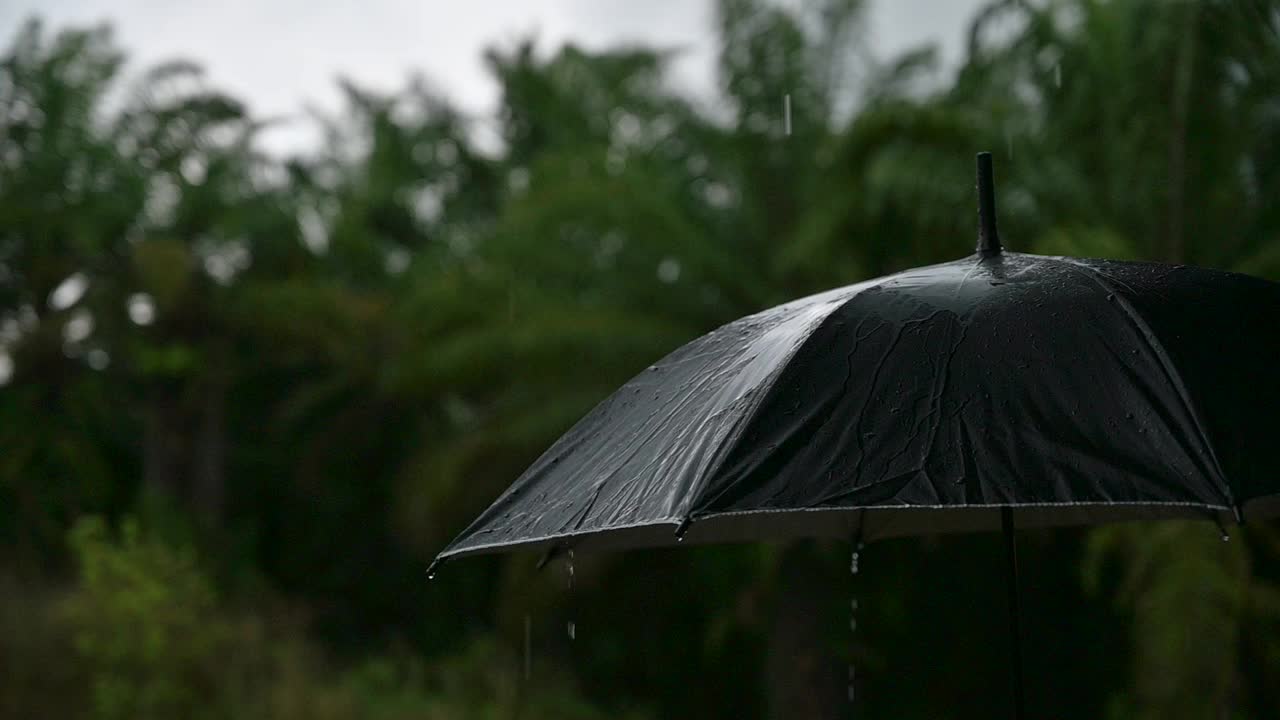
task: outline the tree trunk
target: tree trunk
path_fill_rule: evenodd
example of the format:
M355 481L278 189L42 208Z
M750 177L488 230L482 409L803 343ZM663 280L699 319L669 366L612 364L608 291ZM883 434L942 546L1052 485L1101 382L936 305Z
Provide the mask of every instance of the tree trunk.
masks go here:
M178 463L181 452L181 414L178 409L178 400L170 389L162 388L152 388L152 394L146 409L143 439L143 479L145 487L150 492L176 499L180 496Z
M220 382L210 382L202 391L199 428L195 440L192 497L195 512L203 520L212 526L216 526L221 522L225 497L225 463L226 447L225 424L225 390Z
M198 520L210 526L216 526L222 519L225 501L226 427L226 386L220 382L207 382L198 387L186 389L176 385L161 384L153 388L146 410L143 441L143 480L148 492L156 494L189 509Z
M846 684L847 670L834 651L836 644L830 636L835 624L832 617L832 594L844 587L828 581L830 572L822 566L813 544L807 542L793 546L784 556L778 600L768 638L768 653L765 670L767 683L769 718L776 720L836 720L846 717L849 711Z

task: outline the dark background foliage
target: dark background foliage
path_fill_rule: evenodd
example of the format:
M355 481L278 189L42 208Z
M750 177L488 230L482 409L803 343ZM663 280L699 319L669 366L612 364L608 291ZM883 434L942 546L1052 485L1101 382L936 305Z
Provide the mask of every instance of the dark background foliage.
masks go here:
M712 115L666 83L667 52L640 48L538 51L528 42L486 54L502 95L495 117L470 118L416 80L389 94L344 83L344 109L320 118L326 142L293 158L264 154L255 139L264 124L185 61L130 72L109 28L45 28L37 19L10 32L0 68L0 714L7 717L744 718L844 716L847 663L857 666L857 711L874 718L988 718L1008 711L1005 611L998 537L952 537L888 542L866 549L858 578L848 576L848 546L807 543L637 552L578 560L572 594L558 564L537 572L530 557L468 559L427 582L428 560L550 442L619 383L685 341L739 316L802 294L968 253L976 233L971 164L975 150L996 151L1003 236L1018 251L1197 263L1280 279L1280 5L1271 0L993 1L973 19L961 67L944 73L930 47L888 59L860 52L863 2L824 0L784 7L757 0L721 0L716 17L720 95ZM1227 544L1211 524L1164 523L1024 535L1028 697L1038 717L1276 718L1280 704L1280 534L1274 524L1245 527ZM485 151L475 141L476 122L497 123L502 148ZM860 599L858 632L847 629L850 594Z

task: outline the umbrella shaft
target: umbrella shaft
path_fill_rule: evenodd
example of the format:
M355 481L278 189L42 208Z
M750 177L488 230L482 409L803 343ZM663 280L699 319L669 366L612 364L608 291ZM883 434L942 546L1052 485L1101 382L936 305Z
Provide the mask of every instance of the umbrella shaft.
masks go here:
M1002 527L1005 544L1007 564L1006 578L1007 582L1009 621L1011 644L1011 666L1014 700L1014 720L1023 720L1025 715L1022 674L1021 639L1019 615L1017 556L1013 520L1013 512L1011 507L1006 506L1001 509Z
M979 236L977 250L984 255L1000 253L1002 246L998 235L995 208L993 167L990 153L984 152L977 155L977 184L979 204Z

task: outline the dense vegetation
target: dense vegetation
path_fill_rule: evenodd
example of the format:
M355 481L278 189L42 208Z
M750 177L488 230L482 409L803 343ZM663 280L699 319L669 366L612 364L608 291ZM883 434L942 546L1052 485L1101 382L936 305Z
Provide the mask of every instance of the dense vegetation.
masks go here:
M717 15L720 93L711 112L664 82L669 53L642 48L541 51L522 43L486 55L502 94L494 117L466 117L419 79L388 96L346 83L343 112L320 118L327 140L314 152L286 159L262 153L256 139L264 124L185 61L129 73L108 28L51 30L34 21L12 33L0 72L0 717L411 718L797 717L794 697L811 697L814 716L845 711L845 661L859 665L858 709L879 718L987 718L1006 710L1005 622L997 538L969 537L890 542L868 548L854 588L845 547L806 544L643 552L579 560L573 594L557 565L537 572L532 557L460 561L428 583L427 561L553 439L620 382L686 340L736 317L802 294L969 252L974 237L973 152L996 150L1005 243L1030 252L1187 261L1280 279L1280 9L1275 0L993 2L974 19L961 67L944 73L930 48L886 60L864 52L865 7L855 0L821 0L791 11L759 0L721 0ZM1280 533L1274 525L1250 525L1225 544L1211 523L1161 524L1027 534L1024 565L1029 697L1035 716L1135 718L1280 717ZM479 123L498 128L502 149L483 152L474 140ZM858 633L847 633L849 592L860 596ZM790 133L780 114L790 96Z

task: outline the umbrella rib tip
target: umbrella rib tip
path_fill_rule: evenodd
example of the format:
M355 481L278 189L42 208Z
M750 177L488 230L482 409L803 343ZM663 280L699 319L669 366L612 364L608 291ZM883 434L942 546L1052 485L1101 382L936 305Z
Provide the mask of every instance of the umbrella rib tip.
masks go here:
M692 517L686 517L681 519L674 532L677 542L682 542L692 522Z

